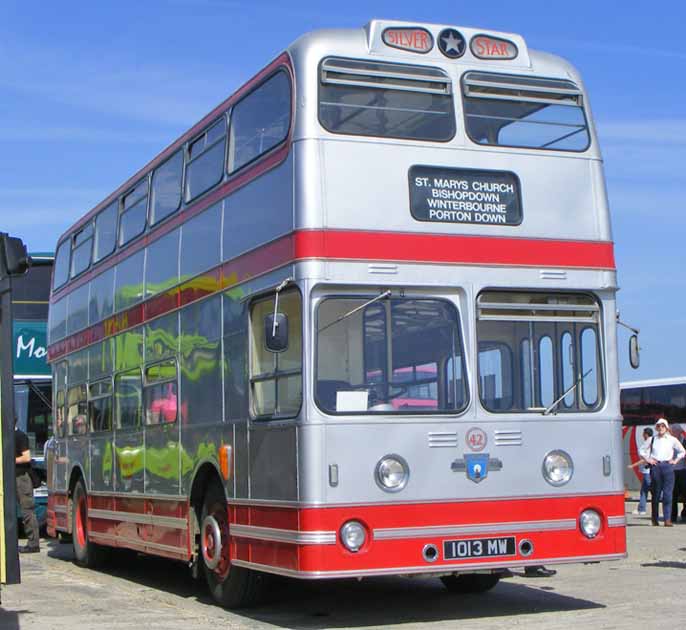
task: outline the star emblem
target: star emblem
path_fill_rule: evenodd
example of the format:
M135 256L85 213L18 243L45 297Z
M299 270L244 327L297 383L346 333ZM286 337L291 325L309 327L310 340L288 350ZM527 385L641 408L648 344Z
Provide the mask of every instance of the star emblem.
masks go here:
M445 29L439 34L438 41L439 48L444 55L452 59L460 58L464 54L466 47L465 39L456 29Z

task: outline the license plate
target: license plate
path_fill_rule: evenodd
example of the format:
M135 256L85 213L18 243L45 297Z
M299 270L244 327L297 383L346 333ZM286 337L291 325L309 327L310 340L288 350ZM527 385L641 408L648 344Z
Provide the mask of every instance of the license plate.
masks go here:
M444 559L448 560L452 559L479 558L501 556L511 556L515 555L515 537L500 537L476 539L454 540L444 541L443 545L444 551Z

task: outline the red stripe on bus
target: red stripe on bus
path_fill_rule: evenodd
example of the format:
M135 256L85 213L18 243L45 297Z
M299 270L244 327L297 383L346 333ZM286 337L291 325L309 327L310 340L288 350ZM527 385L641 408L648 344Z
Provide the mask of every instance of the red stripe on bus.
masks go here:
M444 565L470 564L474 559L444 560L442 551L435 563L428 565L421 555L425 544L435 544L441 551L443 541L514 536L518 542L525 538L533 544L533 554L525 557L517 550L513 556L478 558L483 563L518 565L538 560L572 562L577 558L619 556L626 553L625 523L618 522L610 528L608 519L622 519L624 515L624 500L622 492L587 496L545 497L522 497L389 505L360 505L304 507L246 506L229 502L227 506L231 525L252 525L254 533L231 534L231 558L268 567L304 573L345 571L356 572L385 570L401 573L403 567L433 566L438 570ZM117 493L111 496L89 496L89 508L109 511L105 518L89 514L89 531L108 537L101 541L114 546L134 548L153 554L188 559L191 553L188 499L180 496L178 500L158 499L149 495L141 499L128 493ZM354 554L344 549L337 535L335 545L289 541L280 542L264 539L260 528L273 529L280 533L339 532L343 524L350 520L358 520L368 529L367 541L361 552ZM48 501L51 531L67 529L66 509L68 505L66 492L51 492ZM583 509L597 509L602 519L601 531L594 539L585 538L576 524ZM469 533L432 533L438 522L442 528L469 527ZM153 524L143 527L131 521L142 515L150 515ZM372 532L383 530L392 533L391 537L375 539ZM154 523L154 517L179 519L178 523ZM146 547L148 541L154 541L157 547ZM492 528L493 523L499 525L496 533ZM63 513L57 514L60 505Z
M455 263L477 265L500 265L579 268L615 270L613 246L612 242L449 235L343 230L303 230L296 232L296 258L328 258L344 260L376 260L429 263Z
M91 327L49 346L49 362L108 337L127 330L182 306L290 263L310 259L323 259L373 261L391 261L423 263L552 267L599 269L614 270L613 243L607 242L566 241L557 240L377 232L342 230L299 230L224 263L220 266Z
M514 556L485 558L479 561L499 566L504 562L514 565L542 559L548 561L573 562L575 557L622 555L626 553L625 525L608 527L608 517L620 518L624 516L624 499L621 493L605 495L551 498L501 498L491 501L463 501L375 506L359 506L304 508L259 507L230 505L231 523L298 532L339 532L343 524L350 520L357 520L366 526L368 533L367 543L357 555L347 551L338 540L335 545L299 544L263 540L244 535L231 537L233 558L288 571L304 572L369 571L386 570L401 573L403 567L432 566L439 570L442 565L468 564L474 560L444 560L442 550L443 541L486 537L497 538L515 536L516 540L528 539L532 543L534 552L530 557L517 552ZM577 527L569 527L565 522L577 522L582 511L588 508L599 510L603 523L600 533L593 539L586 538ZM423 527L437 526L476 526L470 533L441 535L420 532ZM406 528L414 531L398 538L374 540L372 530ZM425 544L434 544L440 549L438 561L429 566L422 557L422 550ZM491 523L499 526L497 534L489 530ZM513 522L513 530L507 531L507 522ZM529 523L530 527L522 531L522 523ZM485 526L481 533L477 526L481 524ZM558 530L555 521L561 522Z

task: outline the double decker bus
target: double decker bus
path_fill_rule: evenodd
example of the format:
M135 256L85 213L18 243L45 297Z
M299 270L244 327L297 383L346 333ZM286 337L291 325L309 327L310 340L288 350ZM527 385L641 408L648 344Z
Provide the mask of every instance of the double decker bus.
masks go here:
M577 70L559 57L529 49L520 35L443 25L374 20L361 29L317 31L302 37L69 229L57 244L51 301L49 354L54 379L56 454L50 482L49 530L72 534L76 562L90 567L105 559L107 548L123 547L185 561L202 573L216 602L233 607L254 603L268 573L306 579L422 574L440 577L449 591L483 591L493 587L510 567L619 559L626 553L615 314L616 275L601 157L586 94Z
M52 383L51 370L47 360L47 326L51 276L54 257L52 253L31 253L32 264L26 274L13 278L12 304L14 409L18 427L28 436L33 467L44 482L46 481L45 446L52 432ZM44 483L34 491L37 520L42 528L46 523L47 487Z
M627 466L625 473L625 487L629 490L636 491L640 490L642 478L638 465L628 469L628 465L637 463L639 459L638 450L643 442L643 430L648 427L654 429L655 422L660 418L666 418L668 422L681 424L686 430L686 376L620 383L620 407L623 419L622 435L624 442L624 455Z

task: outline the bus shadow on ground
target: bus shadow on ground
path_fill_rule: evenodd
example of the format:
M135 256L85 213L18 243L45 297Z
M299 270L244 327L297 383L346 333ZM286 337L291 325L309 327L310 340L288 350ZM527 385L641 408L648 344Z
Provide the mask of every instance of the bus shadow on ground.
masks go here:
M686 562L672 561L656 561L658 562L640 564L642 567L663 568L667 568L686 569Z
M157 557L138 555L130 551L117 549L112 554L109 562L97 571L104 574L214 607L218 616L232 616L285 628L310 629L345 627L390 626L411 622L420 623L454 620L484 619L515 615L525 615L604 608L604 604L559 594L553 590L564 583L561 579L530 580L530 585L517 580L502 580L491 592L475 595L450 594L436 578L427 579L392 577L368 578L362 581L350 580L305 581L269 576L264 603L256 607L234 611L224 611L215 605L206 590L204 579L194 580L184 564ZM72 559L71 546L51 543L49 556L67 561Z
M424 623L484 619L516 615L524 615L605 608L603 604L550 592L555 585L548 580L544 587L537 582L535 587L505 580L489 592L476 595L449 594L438 579L426 579L387 577L364 579L361 583L355 580L339 580L305 583L293 580L276 580L279 587L272 590L270 601L258 608L240 611L241 615L255 621L288 628L311 629L346 627L388 626L412 623Z

